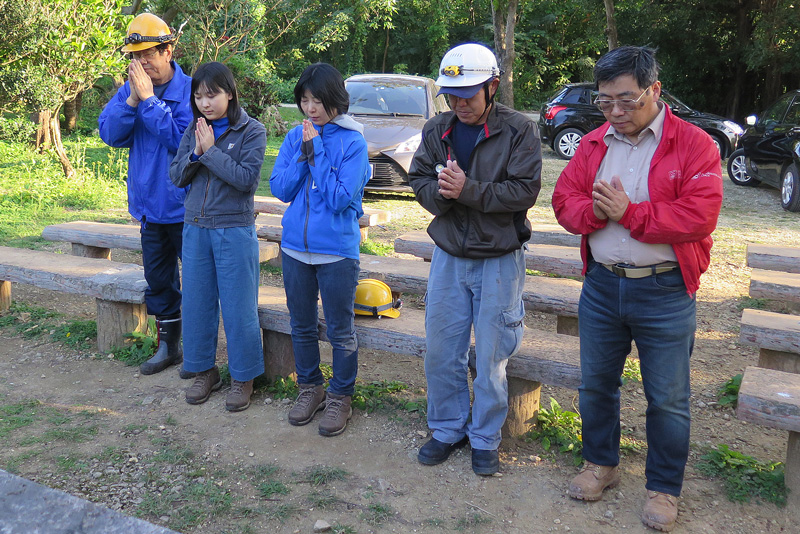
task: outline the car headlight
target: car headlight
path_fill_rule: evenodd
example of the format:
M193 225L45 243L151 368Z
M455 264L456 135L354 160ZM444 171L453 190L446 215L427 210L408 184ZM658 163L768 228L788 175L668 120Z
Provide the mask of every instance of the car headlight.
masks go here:
M420 132L405 141L399 144L395 152L396 154L409 153L414 153L418 148L421 142L422 137Z
M744 132L743 128L738 124L734 122L729 120L722 121L725 126L736 134L739 135L743 134Z

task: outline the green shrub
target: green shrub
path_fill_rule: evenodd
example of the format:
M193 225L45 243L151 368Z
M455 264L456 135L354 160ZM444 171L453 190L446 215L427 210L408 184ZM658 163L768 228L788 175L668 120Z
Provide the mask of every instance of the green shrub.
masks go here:
M696 466L699 472L706 476L724 479L727 498L734 502L748 502L753 497L781 506L786 506L787 490L785 485L783 464L779 462L762 462L754 458L732 450L727 445L719 444L716 448L701 457L701 461Z

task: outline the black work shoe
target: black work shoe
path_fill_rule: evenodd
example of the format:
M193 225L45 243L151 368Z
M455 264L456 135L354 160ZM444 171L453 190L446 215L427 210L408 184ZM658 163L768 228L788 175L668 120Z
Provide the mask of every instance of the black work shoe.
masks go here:
M466 436L459 441L451 444L439 441L433 437L418 450L418 461L425 465L437 465L447 460L453 451L462 447L468 443L468 439Z
M499 455L497 450L490 450L472 449L472 467L474 472L479 475L486 476L493 475L499 471Z
M164 317L157 317L156 323L158 336L157 343L157 349L154 355L148 360L140 365L140 373L143 375L150 375L158 373L175 364L180 364L183 360L183 354L181 341L182 323L180 314L172 316ZM181 367L181 377L183 378L185 372Z

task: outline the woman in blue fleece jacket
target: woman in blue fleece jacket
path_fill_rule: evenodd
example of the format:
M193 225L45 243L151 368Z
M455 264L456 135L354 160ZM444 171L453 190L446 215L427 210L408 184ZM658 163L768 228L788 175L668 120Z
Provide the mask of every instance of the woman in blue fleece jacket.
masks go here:
M352 413L351 402L357 371L358 348L354 325L354 303L359 271L360 218L363 214L361 203L364 189L370 175L366 143L360 125L347 115L350 101L341 74L329 64L318 63L305 68L294 89L295 102L306 119L286 136L273 169L270 184L272 194L289 205L282 219L282 266L287 303L291 316L292 340L300 393L288 416L290 424L297 426L309 423L320 409L325 410L319 426L319 434L332 437L343 432ZM323 387L317 329L319 296L322 300L328 337L332 346L333 375L326 393Z
M259 183L266 145L265 127L240 108L234 78L227 66L217 62L200 65L192 79L192 107L196 121L186 131L170 168L170 178L177 187L191 186L186 196L183 238L183 264L184 370L197 373L194 384L186 391L186 401L191 404L201 404L222 385L216 359L220 307L222 312L227 342L228 364L232 382L226 401L227 411L241 411L249 406L255 377L265 372L257 310L259 267L258 243L254 225L254 195Z

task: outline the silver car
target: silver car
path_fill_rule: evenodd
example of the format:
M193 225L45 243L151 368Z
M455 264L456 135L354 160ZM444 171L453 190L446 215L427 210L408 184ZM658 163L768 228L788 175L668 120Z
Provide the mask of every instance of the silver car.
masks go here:
M444 96L437 96L438 88L432 79L425 77L394 74L364 74L350 77L345 82L350 98L349 114L357 121L364 125L364 135L368 144L369 160L372 170L372 176L365 189L369 191L409 192L408 171L414 154L421 141L421 131L426 121L436 115L450 109Z

